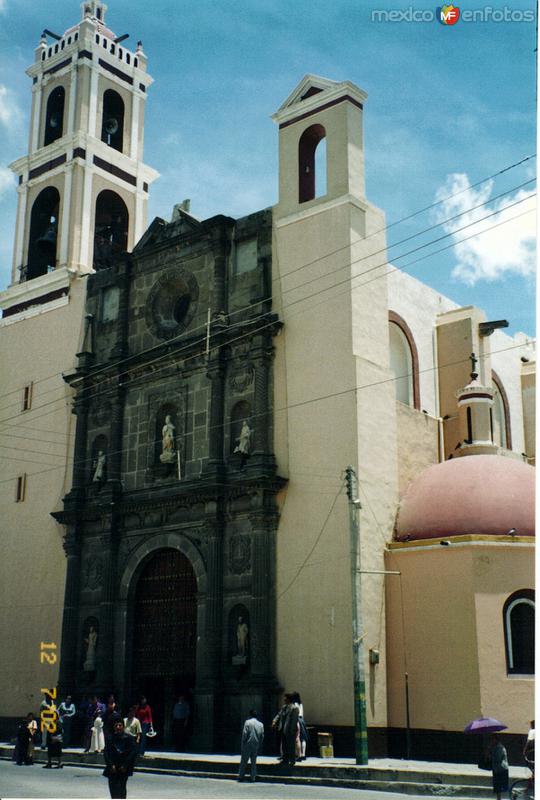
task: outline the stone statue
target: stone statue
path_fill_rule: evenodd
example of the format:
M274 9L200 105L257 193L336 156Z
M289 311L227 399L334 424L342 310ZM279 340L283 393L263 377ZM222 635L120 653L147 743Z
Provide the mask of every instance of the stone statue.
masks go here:
M100 483L105 481L105 473L107 458L106 454L103 450L99 450L98 455L94 463L94 471L92 481L95 483Z
M176 460L175 437L175 428L170 415L166 415L164 424L162 430L162 452L160 455L160 461L165 464L172 463Z
M244 420L242 426L241 432L239 437L237 437L238 445L234 448L234 453L239 453L245 455L249 455L250 451L250 443L252 431L249 426L246 420Z
M94 625L90 625L88 636L84 640L86 647L86 657L83 666L83 670L86 672L93 672L96 668L96 652L98 636L96 629Z
M244 621L242 616L239 616L236 630L237 646L237 655L241 657L246 658L248 654L248 642L249 628L246 622Z

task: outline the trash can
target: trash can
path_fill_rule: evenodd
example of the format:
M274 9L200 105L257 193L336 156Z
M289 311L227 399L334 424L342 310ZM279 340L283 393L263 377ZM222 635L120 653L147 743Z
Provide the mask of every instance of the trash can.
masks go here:
M326 732L318 732L317 736L320 756L322 758L334 758L333 739L333 734Z

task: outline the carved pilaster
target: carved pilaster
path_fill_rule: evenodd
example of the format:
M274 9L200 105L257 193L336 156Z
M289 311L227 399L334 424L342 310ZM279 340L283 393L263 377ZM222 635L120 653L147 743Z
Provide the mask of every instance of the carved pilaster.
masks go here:
M111 360L117 360L124 357L127 353L127 342L129 303L130 275L131 265L129 262L124 262L122 271L118 276L117 281L120 291L118 316L116 324L116 340L111 352Z
M273 676L273 661L275 626L275 533L277 526L277 516L271 512L260 511L250 516L252 527L252 591L251 614L251 672L253 677L269 678Z
M76 688L78 629L78 612L81 560L81 551L80 538L77 527L69 528L63 543L64 549L67 559L67 564L62 627L61 655L59 673L59 686L61 697L73 693Z
M118 544L114 528L114 521L111 515L107 521L108 533L101 538L101 550L104 565L102 591L100 606L100 636L98 652L98 665L97 688L104 692L111 691L113 687L115 650L114 641L114 609L116 590L116 575Z
M119 388L115 397L113 398L111 406L111 444L108 465L108 481L113 485L120 485L122 464L123 421L124 411L124 390Z
M208 688L218 685L221 675L222 624L223 606L223 542L222 527L217 521L205 524L208 579L206 602L205 637L206 653L203 683Z
M231 243L226 230L217 229L212 241L212 245L214 261L212 297L212 316L219 321L224 320L227 308L225 287L226 285L227 261L231 247Z
M270 373L273 353L273 349L265 336L255 337L255 347L252 351L252 362L254 366L254 429L252 454L248 465L251 469L263 466L268 467L272 472L275 468L275 461L272 454L271 437Z
M84 392L89 393L89 389L82 388L83 399L77 399L74 404L73 413L75 413L77 418L74 451L73 483L72 495L75 491L75 494L83 492L85 487L87 470L87 441L88 415L89 403L84 397Z
M208 471L222 471L223 465L224 398L225 390L225 370L220 360L216 360L208 369L207 375L211 382L211 394L209 424L209 460Z

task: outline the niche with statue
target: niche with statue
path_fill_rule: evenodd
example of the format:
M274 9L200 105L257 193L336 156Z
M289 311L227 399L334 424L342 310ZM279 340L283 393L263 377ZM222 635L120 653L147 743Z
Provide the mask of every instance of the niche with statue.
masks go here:
M91 450L90 469L90 485L94 491L99 491L103 485L107 482L108 441L105 435L100 434L93 441Z
M230 452L229 463L237 468L242 468L251 455L252 447L253 425L251 419L251 405L246 401L240 401L233 406L231 411L230 432Z

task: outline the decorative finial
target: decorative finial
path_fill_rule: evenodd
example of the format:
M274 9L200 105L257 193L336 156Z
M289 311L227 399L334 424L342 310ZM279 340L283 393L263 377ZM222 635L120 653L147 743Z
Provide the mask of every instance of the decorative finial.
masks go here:
M143 44L141 40L140 39L137 43L137 53L139 53L143 51Z
M476 364L478 363L478 359L476 358L474 353L471 353L470 359L472 367L472 370L470 374L471 380L475 381L478 377L478 373L476 371Z

